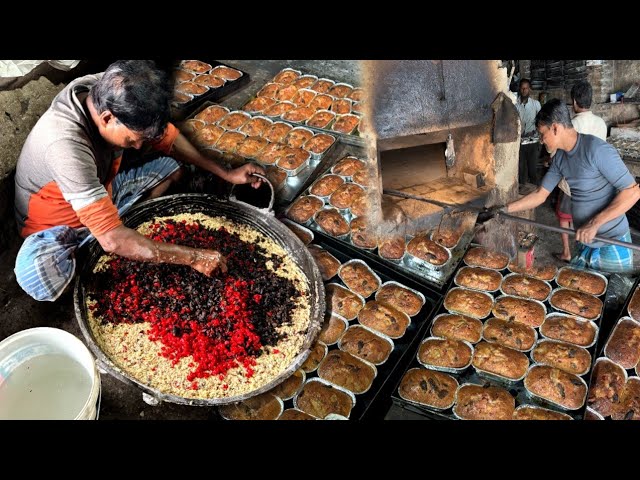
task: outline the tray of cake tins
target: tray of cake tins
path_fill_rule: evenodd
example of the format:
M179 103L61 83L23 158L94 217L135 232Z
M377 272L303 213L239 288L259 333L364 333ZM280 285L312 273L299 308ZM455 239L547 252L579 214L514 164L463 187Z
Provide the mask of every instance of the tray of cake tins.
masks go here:
M385 256L381 241L374 236L366 240L358 236L360 222L366 223L366 214L361 204L354 200L351 204L342 200L342 192L350 191L352 196L365 201L371 201L368 195L372 189L371 181L377 181L361 173L368 168L361 149L346 147L332 155L333 162L329 168L319 169L314 176L314 183L305 185L300 196L284 211L287 217L315 231L320 231L352 247L363 255L390 268L398 270L431 288L443 289L449 281L465 253L473 235L472 230L461 231L458 240L448 247L440 245L438 247L443 253L443 259L440 264L431 263L412 254L409 249L415 236L425 236L431 240L436 233L437 228L411 235L402 235L400 240L402 252L393 258L389 255ZM363 166L361 170L349 175L340 168L343 162L360 162ZM341 224L335 229L323 228L322 222L328 221L322 216L333 216ZM299 200L309 203L309 211L303 215L296 214L296 204ZM328 180L336 180L337 183L329 184Z
M205 102L184 121L178 125L181 130L204 155L227 163L231 166L238 166L249 161L263 166L274 188L277 203L290 202L300 191L305 183L317 169L338 145L337 137L329 134L318 134L306 128L282 121L275 122L266 117L228 108L211 102ZM289 157L296 163L287 163Z
M172 118L178 121L184 119L188 116L204 102L218 102L230 94L242 88L250 82L250 75L241 69L212 60L182 60L172 73L174 82L174 98L171 105L172 109ZM181 88L189 91L194 88L193 93L184 93L184 97L179 95ZM186 82L190 82L188 86L182 85ZM195 87L190 83L194 83L200 87Z
M523 410L529 406L553 411L563 418L583 419L587 403L587 394L599 341L601 314L594 320L588 320L555 308L550 295L543 292L537 293L539 301L526 296L505 294L505 279L513 277L517 272L512 262L504 269L487 269L498 273L502 278L499 286L465 284L460 274L463 269L478 268L474 263L464 261L435 313L412 361L396 385L392 397L394 405L432 419L456 419L466 417L456 409L458 391L462 385L472 384L484 387L497 387L510 396L516 409ZM552 373L548 368L557 365L554 352L565 352L562 368L574 373L559 373L577 392L573 402L548 395L535 388L533 371ZM412 396L409 379L432 375L425 370L449 376L439 385L449 385L448 396L455 387L455 396L448 404L438 404L427 397ZM457 364L439 365L431 352L438 343L448 346L449 351L461 352ZM525 299L535 315L517 320L513 311L505 307L511 302ZM463 335L447 331L446 324L457 314L467 315L465 322L469 330ZM455 295L462 290L466 297L470 293L476 304L485 307L472 312L456 305ZM556 272L552 278L538 279L554 292L559 289ZM491 364L491 359L507 358L501 365L504 369L508 363L518 365L518 369L504 370ZM447 340L453 340L453 344L443 343ZM464 357L470 351L471 359ZM576 359L573 364L567 358ZM408 378L403 386L405 374Z
M339 136L345 143L361 146L365 143L362 135L364 107L362 88L340 81L310 74L294 68L284 68L257 91L242 108L245 111L266 116L275 120L282 120L317 131Z
M612 338L616 335L618 343L621 337L629 339L629 351L635 350L637 356L638 350L637 341L633 342L629 337L638 337L630 332L633 330L638 331L640 327L637 311L631 307L634 295L637 291L640 296L640 276L631 283L631 277L624 277L613 273L609 278L609 287L604 312L601 323L600 334L597 344L598 362L613 363L625 382L638 382L640 375L640 362L634 366L626 363L616 352L617 348L613 346ZM602 411L597 403L588 402L588 406L595 418L603 420L611 420L612 418L609 411ZM590 392L590 401L598 397L590 390L596 387L596 379L593 371L589 382ZM623 412L623 419L636 419L640 416L640 412L633 412ZM612 388L613 394L621 398L622 388ZM619 300L622 296L624 300L621 309Z
M322 249L330 254L340 262L344 268L355 263L368 266L381 286L390 285L401 286L414 293L421 299L419 310L411 316L407 327L402 335L387 335L378 329L361 324L358 314L345 317L333 312L328 302L326 322L332 322L331 330L321 332L318 342L312 349L317 348L318 352L312 354L316 360L306 362L298 373L297 385L280 397L284 404L283 409L287 416L295 412L289 410L305 410L303 391L308 382L318 382L336 390L336 394L340 397L352 399L351 408L335 412L329 408L321 414L312 412L316 418L325 418L329 414L337 414L350 419L382 419L391 404L390 395L397 376L411 359L416 343L422 335L435 307L440 300L439 294L428 289L398 272L379 265L374 265L352 253L343 251L341 243L319 232L315 237L311 248ZM360 389L361 393L351 391L349 386L325 373L323 365L326 359L340 352L353 351L357 360L362 361L363 374L374 378ZM390 351L386 356L375 358L365 355L359 356L353 349L354 341L349 345L347 338L358 330L366 330L370 338L374 338L383 345L389 345ZM325 281L325 288L348 288L343 279L345 273L342 266L338 273ZM375 301L376 297L380 298L378 289L366 297L356 294L363 304ZM281 393L275 388L276 396ZM372 361L363 360L364 356Z

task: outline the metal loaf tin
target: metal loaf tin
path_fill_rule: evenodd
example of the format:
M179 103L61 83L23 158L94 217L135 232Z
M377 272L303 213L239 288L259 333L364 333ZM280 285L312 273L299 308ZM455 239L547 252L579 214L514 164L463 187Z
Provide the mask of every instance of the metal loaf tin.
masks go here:
M463 257L463 261L465 265L475 267L492 268L485 265L480 265L469 263L468 262L466 258L469 251L474 248L482 248L488 251L496 253L501 253L499 252L495 252L490 249L481 246L476 244L471 244L470 248L467 251ZM509 256L504 254L502 254L507 256L508 258L507 262L506 263L503 267L499 268L495 268L495 270L499 270L500 271L505 269L513 259Z
M317 210L315 213L311 215L309 219L305 221L300 223L296 222L304 226L309 226L313 225L314 221L314 217L317 212ZM309 194L307 195L303 195L297 198L296 202L301 198L306 196L307 197L311 197L316 198L321 201L323 206L324 206L324 202L321 197L318 197L314 195ZM289 218L288 213L295 203L294 201L293 203L289 205L285 211L285 215ZM322 210L323 207L321 206L318 211Z
M490 269L485 267L476 267L464 266L458 270L454 278L454 283L456 286L476 291L494 293L501 289L503 278L502 274L497 270ZM497 288L492 290L479 289L464 285L459 282L458 278L461 273L470 269L476 269L481 268L495 272L499 275L501 279L499 284Z
M589 355L590 361L586 369L580 373L566 372L578 376L583 376L589 372L593 363L593 359L591 353L586 349L582 347L566 342L556 340L542 339L535 344L537 345L533 348L531 352L531 358L536 364L540 365L544 365L560 369L566 371L566 370L551 364L540 361L535 358L535 348L539 345L546 343L563 343L569 346L579 349L583 350Z
M273 420L277 420L281 415L284 410L284 404L283 400L279 397L273 394L269 394L272 396L276 399L279 404L280 408L280 412L276 418ZM235 420L226 416L222 413L223 409L222 408L218 408L218 412L221 418L225 419L224 420L232 421ZM243 402L237 402L239 403L243 403L246 401L241 401Z
M540 330L540 334L542 338L569 343L585 348L589 348L596 344L599 336L599 328L594 321L587 320L572 314L570 314L559 312L549 312L545 318L545 322L541 325ZM547 336L542 332L542 328L549 318L553 317L559 317L576 318L577 320L586 324L590 324L595 330L594 340L588 345L579 345L568 341L555 338Z
M567 289L580 291L598 297L602 296L606 291L608 287L608 280L606 276L601 273L594 270L588 269L581 269L569 266L564 266L559 269L556 275L555 280L559 288L567 288ZM564 286L559 283L558 279L561 273L567 270L572 270L587 273L594 276L601 278L605 283L604 288L602 292L598 294L592 294L588 292L574 288Z
M536 300L533 299L520 297L512 295L501 295L496 298L495 299L494 304L494 308L500 299L505 298L512 298L520 300L524 300L537 303L537 304L541 306L543 310L543 320L540 325L542 325L543 324L547 314L547 310L546 306L543 302ZM539 326L535 327L531 327L534 328L539 328ZM503 319L499 317L495 317L501 319Z
M450 404L444 407L439 407L431 404L421 403L414 400L408 399L403 396L399 388L398 389L398 394L400 398L404 401L419 407L425 407L436 410L440 411L444 411L449 409L449 408L453 407L456 402L456 396L455 394ZM406 371L405 375L414 370L423 370L420 368L412 368ZM457 378L453 377L457 384L458 383ZM457 394L457 388L456 391Z
M334 318L339 322L343 323L344 329L341 333L336 340L330 342L319 338L319 341L323 342L325 345L330 346L337 344L340 339L344 333L349 328L349 324L347 320L342 316L332 311L330 313L330 317L329 321ZM321 328L320 337L322 334L322 330ZM327 322L327 320L324 321ZM325 357L326 359L326 354Z
M536 278L545 281L550 282L548 283L555 281L558 272L558 268L556 266L556 272L552 278L547 280L544 280L535 276L526 274L527 273L523 273L521 274L532 278ZM510 263L507 266L507 270L511 273L520 273L518 272L513 270L511 267L512 262L508 262Z
M318 367L318 378L320 378L332 385L343 389L356 395L362 395L366 393L370 390L374 383L377 376L377 369L375 365L348 352L343 352L355 358L364 364L368 367L373 371L373 378L369 386L364 390L360 392L353 392L347 388L339 385L319 375L319 371L321 367L327 359L327 355Z
M540 280L533 277L528 277L533 279L537 281L543 282L548 288L549 292L545 298L541 300L531 298L531 297L522 296L514 294L506 293L503 288L505 282L508 278L512 278L516 276L526 277L528 276L521 274L513 273L509 273L503 277L503 280L500 289L501 294L505 296L512 296L529 300L536 300L542 302L546 302L549 298L553 289L550 283L546 281Z
M478 375L485 378L489 379L508 386L512 386L517 384L524 379L528 372L528 368L520 377L514 379L507 377L501 375L481 368L473 364L473 358L471 364ZM492 342L486 342L489 344L501 345L501 347L510 349L522 354L526 357L525 353L503 345ZM528 356L527 358L530 367L530 362ZM474 357L475 355L475 349L474 351Z
M316 371L319 365L324 359L328 353L328 346L322 342L318 340L313 346L312 344L311 350L316 344L322 347L323 347L324 353L323 357L322 358L318 363L318 365L314 368L309 370L305 370L303 367L306 362L306 359L305 361L300 368L306 373L304 374L310 374Z
M336 209L335 207L325 206L315 213L313 217L314 224L317 229L323 233L332 237L332 238L336 238L342 241L347 242L350 236L350 226L349 231L345 234L335 236L328 232L317 222L316 218L319 213L323 211L333 210L339 214L344 219L349 227L350 221L350 215L341 213L340 210Z
M440 272L447 266L451 259L452 255L451 250L438 244L442 248L447 252L447 259L442 265L435 265L415 256L408 251L408 246L411 240L416 237L407 234L406 238L405 249L405 253L402 260L403 263L411 268L425 269L432 272Z
M577 292L586 295L590 295L586 293L582 292L578 292L577 290L568 289L563 287L558 287L552 291L549 297L548 301L551 307L558 311L568 313L575 316L586 320L597 321L601 317L604 306L604 303L597 297L592 295L591 296L601 301L601 306L600 311L596 317L590 318L584 317L571 312L558 306L554 305L553 300L555 293L564 290L572 292Z
M310 236L311 240L307 242L302 241L307 245L312 243L314 239L314 232L309 229L287 218L282 218L281 221L287 225L291 225L294 229L297 228L308 234Z
M402 335L396 336L392 336L376 330L372 327L368 327L370 328L377 332L381 334L387 335L390 338L396 340L401 338L404 336L411 325L412 321L410 316L394 307L388 306L395 310L403 317L407 320L407 326L405 330ZM365 326L364 324L360 323L360 317L359 319L360 311L357 316L358 320L358 324ZM388 304L382 304L386 306Z
M627 368L618 361L612 359L609 355L610 343L612 339L616 333L620 325L624 322L631 322L632 325L637 328L640 328L640 322L633 320L630 316L625 316L618 319L609 336L604 347L603 353L607 358L616 363L627 370L631 370L639 363L638 361L633 365ZM639 354L640 357L640 351Z
M414 289L400 283L396 281L387 281L380 285L379 289L376 291L375 300L378 301L378 295L382 288L386 286L397 286L407 290L413 293L418 296L421 300L421 305L418 313L426 303L426 299L424 295L420 292ZM408 315L411 317L416 315ZM399 308L393 307L397 309Z
M384 364L388 359L392 352L395 347L395 345L392 339L386 335L382 333L360 324L355 324L350 326L341 337L338 342L338 348L346 352L342 347L342 342L346 334L349 330L356 329L363 329L374 335L378 337L382 340L390 344L391 350L388 356L383 360L379 362L375 363L369 361L372 365L379 366ZM355 357L361 358L356 355L352 353Z
M299 166L294 169L288 169L284 167L279 164L281 159L276 160L275 165L280 168L286 172L288 177L296 176L302 171L309 166L309 164L311 157L311 153L304 151L309 155Z
M360 310L365 306L366 302L364 298L359 294L350 290L346 287L340 284L333 282L329 282L331 283L326 283L325 288L329 286L334 286L337 288L345 290L356 296L360 299L362 306ZM357 318L359 314L357 314L349 318L350 317L343 316L347 321L351 321ZM327 301L327 311L334 312L331 309L331 305Z
M467 316L481 320L486 318L490 315L492 310L495 303L493 296L488 293L480 291L474 290L469 289L461 287L456 287L449 290L445 296L445 302L446 304L447 295L451 292L455 290L462 290L471 292L476 294L480 294L485 296L491 300L491 307L486 315L480 316L475 315L471 315L468 313L462 312L458 310L448 308L443 304L445 309L449 312Z
M293 404L296 409L303 411L298 405L298 399L300 394L307 384L314 382L318 382L322 384L330 387L340 391L346 394L350 398L352 403L351 408L347 417L348 419L352 411L356 404L356 397L352 392L348 390L333 384L325 380L318 377L308 378L304 384L301 390L296 395L293 399Z
M588 392L588 386L584 379L579 376L571 374L578 379L584 385L585 389L585 394L579 407L573 408L567 407L546 398L538 395L532 392L527 388L526 383L526 379L531 371L535 368L541 367L541 365L534 364L529 367L525 380L524 387L530 397L531 398L543 404L547 404L565 411L572 411L579 410L584 407L587 398Z
M472 344L466 341L462 340L454 340L465 344L469 348L471 352L469 362L463 367L445 367L434 365L428 364L421 361L419 357L420 349L425 342L433 340L444 341L448 340L438 337L428 337L423 339L420 344L416 353L416 358L419 364L428 369L449 373L456 374L460 373L467 369L472 363L473 358L475 349Z
M485 331L487 322L493 319L503 321L508 321L506 320L495 317L486 320L483 326L482 333L482 340L483 340L489 343L495 343L503 346L524 353L529 352L535 347L538 342L538 333L536 328L523 324L515 322L518 326L525 327L532 330L534 334L534 340L531 347L527 349L519 349L511 346L505 345L497 341L488 339L485 336Z
M438 319L444 316L455 315L459 315L461 314L454 313L444 312L446 313L441 313L435 316L432 321L430 328L429 333L432 337L443 338L450 338L448 337L440 336L435 333L433 329L435 324ZM464 315L464 317L476 322L480 322L480 334L479 339L473 342L465 340L474 345L483 340L483 324L481 320L471 317Z
M358 259L353 259L344 263L339 267L338 271L338 275L341 280L349 289L353 291L348 285L344 278L342 276L342 270L350 265L357 264L365 265L364 266L371 274L375 278L378 283L378 288L371 293L371 294L366 297L363 295L363 298L368 298L373 295L376 294L382 285L382 280L373 270L367 263L362 260Z

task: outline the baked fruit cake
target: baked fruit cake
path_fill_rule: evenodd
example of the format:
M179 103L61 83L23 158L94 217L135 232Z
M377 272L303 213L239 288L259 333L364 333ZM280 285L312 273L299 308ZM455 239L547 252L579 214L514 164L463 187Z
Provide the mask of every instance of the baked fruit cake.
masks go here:
M291 101L298 91L297 87L293 85L287 85L285 86L281 86L278 90L276 94L276 99L280 102L291 102L291 105L295 106Z
M237 146L236 151L237 154L247 158L252 158L256 157L263 148L269 143L264 139L258 136L252 136L248 137Z
M478 267L469 267L467 266L460 269L456 275L455 280L456 285L476 290L491 291L495 291L499 289L502 282L502 275L495 270Z
M384 334L393 339L397 339L403 336L410 323L409 317L405 314L388 305L375 301L369 301L358 314L358 322L362 325L366 326L376 331Z
M488 341L497 343L501 345L521 351L529 351L534 345L537 339L536 331L532 327L512 321L494 318L490 318L485 322L483 332L483 338Z
M391 237L379 241L378 246L378 253L380 257L390 260L400 260L404 256L406 247L406 243L404 237Z
M551 306L560 310L591 320L597 319L600 315L602 311L603 305L602 301L598 298L592 295L577 291L562 288L554 291L549 299Z
M328 95L320 94L314 98L309 106L315 110L328 110L333 102L333 97Z
M366 217L369 215L371 202L370 197L365 191L362 195L358 195L356 199L352 203L350 207L350 211L352 215L359 217Z
M182 69L178 69L174 70L174 82L178 83L188 81L192 81L196 75L194 72L190 72Z
M276 164L279 159L284 155L286 150L288 147L286 145L278 143L269 143L257 154L255 158L262 164L271 165Z
M322 200L316 197L310 196L301 196L291 206L286 213L287 217L299 223L305 223L312 218L315 213L322 208L323 204Z
M454 248L459 242L465 230L460 228L455 230L453 229L441 228L437 228L433 233L431 239L437 243L447 248Z
M194 78L193 82L197 84L202 85L209 87L213 89L221 87L225 82L224 80L214 75L210 74L203 74L205 75L200 75Z
M508 391L502 388L487 385L483 386L470 384L464 384L458 390L456 396L456 404L453 409L454 414L459 418L466 420L511 420L515 408L515 399Z
M531 393L563 407L569 410L576 410L583 406L586 398L587 390L586 383L577 376L552 367L546 366L535 365L529 371L524 381L525 388Z
M620 366L606 358L599 358L595 363L588 398L588 406L592 408L605 417L613 414L614 410L620 402L627 379L626 371Z
M319 367L318 372L319 377L354 393L361 394L369 390L376 376L376 370L372 367L350 353L339 350L332 350L327 355Z
M328 94L334 97L339 98L343 98L349 94L353 91L353 87L346 84L338 83L333 86L329 89Z
M309 139L313 137L314 133L307 129L298 127L291 129L283 141L290 147L295 148L299 148L303 146Z
M309 126L319 128L325 128L333 121L335 117L335 113L327 110L320 110L315 113L307 120L306 124Z
M315 112L316 111L306 105L301 107L297 107L286 112L282 117L285 120L293 122L304 122L312 117Z
M449 290L444 300L444 307L449 311L453 313L458 313L480 319L487 317L490 313L493 305L493 298L488 294L462 288L454 288Z
M406 372L402 379L398 390L400 397L406 400L439 409L446 409L451 407L455 401L455 397L459 384L455 378L445 373L423 368L413 368Z
M499 270L505 269L509 262L509 258L507 255L490 250L483 247L472 247L467 253L464 258L465 263L470 266L476 266L489 268Z
M628 379L624 389L619 404L615 407L611 416L612 420L640 420L640 378L636 377L632 377Z
M268 392L245 400L241 402L227 405L223 405L219 407L219 412L224 419L231 420L275 420L279 417L283 410L283 405L280 399Z
M189 138L193 138L193 134L205 126L205 124L203 121L195 119L191 119L184 122L180 125L180 129L181 133Z
M239 128L249 121L251 118L249 115L243 112L231 112L222 119L218 121L218 125L227 130L235 130Z
M345 134L351 134L355 130L359 123L361 119L357 116L352 114L345 114L341 115L337 115L334 123L331 128L333 130Z
M339 272L339 275L342 280L349 289L363 296L365 299L377 291L381 284L380 280L367 265L358 261L351 261L342 265Z
M285 401L294 397L300 390L306 378L306 376L303 370L299 369L281 383L272 389L270 392Z
M363 194L363 188L358 185L351 183L345 183L336 189L330 197L329 202L331 205L339 209L345 209L349 208L357 196Z
M201 61L195 60L184 60L180 63L180 67L183 69L195 72L201 74L209 71L213 67L209 64Z
M192 82L182 82L175 86L175 91L183 94L200 95L207 92L209 90L208 87Z
M432 338L428 338L421 343L417 354L419 362L426 366L430 366L451 369L464 369L470 364L473 354L473 349L463 342L458 340Z
M232 81L236 80L242 76L242 72L233 68L224 65L220 65L215 67L211 70L211 74L219 77L223 79L228 81Z
M335 142L335 137L327 134L316 134L309 140L303 145L303 148L308 151L315 154L320 155L327 151Z
M310 89L319 93L327 93L335 83L333 80L321 78L321 79L317 80L313 85L309 87Z
M518 266L517 261L512 261L508 266L509 270L514 273L522 274L539 279L545 281L553 281L557 273L558 269L555 265L550 264L544 265L538 265L537 260L535 265L528 268Z
M377 238L374 231L369 225L365 217L356 217L350 222L351 236L351 242L358 247L365 249L375 249L377 245Z
M513 420L539 420L543 421L550 420L573 420L572 416L559 412L531 405L521 405L514 411Z
M245 140L246 136L238 132L227 131L219 138L214 147L221 151L233 153L240 143Z
M350 93L345 96L355 102L359 102L363 100L364 96L364 92L362 88L354 88Z
M328 309L349 321L355 319L364 307L364 302L361 297L338 284L329 284L325 286L326 304Z
M332 169L332 173L343 176L351 176L360 170L364 168L365 164L363 161L355 157L349 156L343 158L336 163Z
M344 334L339 341L339 348L344 351L370 362L375 365L381 364L387 360L394 347L392 343L360 325L351 325Z
M316 93L310 90L303 89L299 90L292 100L292 103L296 104L298 107L309 106L312 101L315 97Z
M325 315L325 319L318 339L327 345L332 345L338 342L338 341L347 328L348 324L342 319L328 312Z
M481 341L475 347L472 364L477 370L481 370L514 381L521 379L526 375L529 364L529 358L523 353L515 350L498 344Z
M263 117L254 117L238 129L240 132L245 134L249 136L262 136L272 124L271 121Z
M380 302L385 303L411 316L417 315L420 311L425 302L418 294L411 290L396 283L392 283L386 282L378 291L376 295L376 300Z
M270 142L277 143L282 141L293 127L283 122L275 122L261 135Z
M216 105L213 105L206 108L197 114L194 118L204 121L206 123L215 123L229 113L230 113L227 108Z
M363 102L356 102L358 103L353 103L351 108L352 112L353 113L358 114L360 115L364 113L365 103Z
M640 360L640 324L628 318L623 317L619 320L605 346L604 352L606 356L626 369L632 369Z
M294 172L298 171L310 158L310 153L300 148L296 148L286 147L276 162L277 166L287 171Z
M640 288L637 288L634 292L627 308L629 316L635 320L640 322Z
M341 214L334 208L328 208L319 211L314 217L314 220L319 227L325 232L331 236L338 237L349 234L350 230L349 225Z
M418 234L408 242L406 249L407 252L417 258L433 265L440 266L445 264L450 258L449 252L435 242L429 239L426 234Z
M355 183L364 187L374 187L378 181L378 179L372 172L365 168L363 168L355 172L352 176L352 181Z
M334 100L330 108L334 112L337 114L347 114L351 112L352 102L347 99L339 98Z
M538 343L533 350L531 355L534 362L558 368L572 374L579 375L583 375L588 372L591 366L591 355L586 349L570 344L554 341L546 340Z
M173 96L173 102L179 104L183 104L188 102L192 100L193 99L192 95L186 94L182 92L178 91L174 91Z
M295 408L291 408L284 411L278 419L278 421L285 420L291 420L295 421L302 420L317 420L310 415Z
M584 271L565 267L560 270L557 275L556 282L560 286L598 296L603 294L605 292L607 285L605 280L600 276Z
M540 328L540 333L548 338L574 344L579 346L586 347L593 345L597 334L597 327L591 322L580 319L576 317L564 314L549 314Z
M307 230L292 222L283 222L287 228L293 232L306 246L313 241L313 236L311 232Z
M513 321L535 328L543 324L545 318L546 310L543 304L534 301L516 297L504 296L496 299L493 309L493 313L496 318Z
M318 196L323 197L331 195L336 189L344 183L344 181L341 176L336 175L324 175L314 182L310 189L310 193Z
M473 344L479 342L482 336L482 331L483 325L480 320L466 316L457 314L440 314L435 318L430 331L433 336L456 340L463 340Z
M274 77L273 82L283 84L290 84L296 80L301 74L300 72L292 69L283 69Z
M268 116L278 117L295 108L295 105L290 102L282 101L275 104L265 109L263 113Z
M501 289L502 289L503 293L541 301L545 301L551 292L551 286L543 281L530 277L519 274L510 274L504 278Z
M207 124L195 133L193 141L196 146L203 147L213 147L220 138L225 132L222 128L216 125Z
M324 281L328 281L336 275L341 264L331 253L315 245L308 245L308 249L313 257L318 267Z
M311 75L301 75L291 83L299 89L307 89L318 81L318 77Z
M600 421L604 420L604 417L599 413L592 409L588 407L587 407L585 411L584 420L589 421Z
M256 95L259 97L266 97L274 99L276 98L276 95L280 87L280 85L276 83L267 83Z
M353 402L350 396L341 390L319 381L308 381L295 399L295 407L317 418L323 419L328 415L332 413L341 415L348 418L353 407Z
M304 372L309 373L315 371L320 363L324 358L328 352L328 348L324 343L317 341L311 348L310 354L302 365L301 368Z
M259 113L263 112L276 104L276 100L268 97L256 97L243 106L242 110L245 111L255 113Z

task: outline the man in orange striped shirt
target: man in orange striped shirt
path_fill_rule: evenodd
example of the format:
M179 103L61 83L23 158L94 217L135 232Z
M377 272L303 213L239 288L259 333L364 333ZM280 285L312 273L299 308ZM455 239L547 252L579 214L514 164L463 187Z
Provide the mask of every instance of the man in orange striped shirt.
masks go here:
M26 239L18 255L15 270L18 282L26 292L38 300L56 300L70 282L75 270L74 251L90 232L106 252L117 254L134 260L188 265L208 276L218 269L226 271L225 258L217 251L190 248L151 240L123 225L119 216L144 195L154 198L163 194L172 182L179 178L181 170L177 160L195 165L235 184L251 183L257 188L261 182L253 173L265 173L260 167L250 164L228 171L212 160L201 155L169 121L172 92L171 80L152 61L115 61L103 74L90 75L74 80L55 97L51 106L39 120L26 140L17 164L15 182L16 218L21 235ZM118 174L123 150L127 148L139 149L146 143L166 155L126 172Z

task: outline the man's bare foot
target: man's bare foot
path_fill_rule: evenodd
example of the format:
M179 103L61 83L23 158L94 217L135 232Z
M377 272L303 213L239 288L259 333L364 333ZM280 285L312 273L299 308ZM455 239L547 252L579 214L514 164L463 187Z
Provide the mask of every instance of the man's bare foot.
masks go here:
M564 253L554 253L552 254L554 258L562 262L568 263L571 259L571 255L565 256Z

